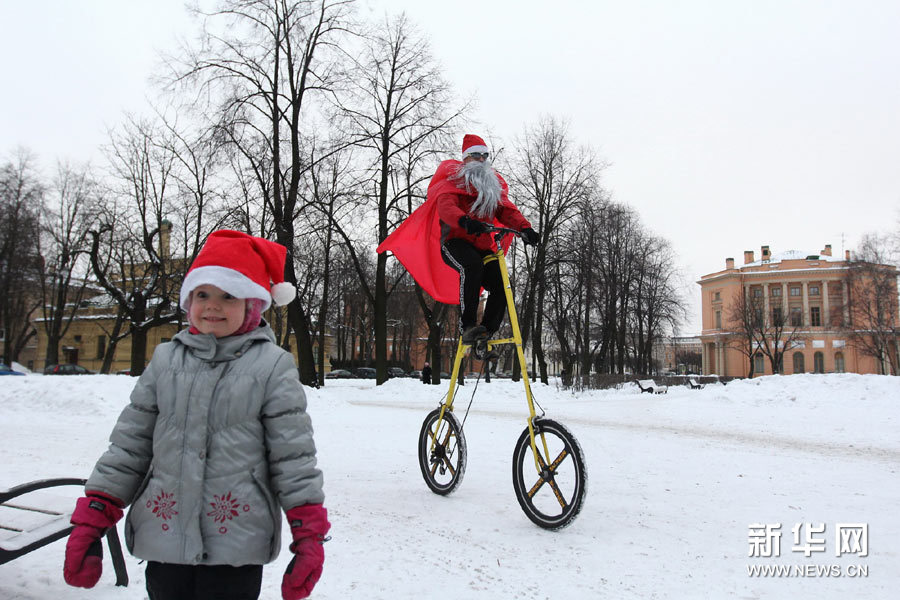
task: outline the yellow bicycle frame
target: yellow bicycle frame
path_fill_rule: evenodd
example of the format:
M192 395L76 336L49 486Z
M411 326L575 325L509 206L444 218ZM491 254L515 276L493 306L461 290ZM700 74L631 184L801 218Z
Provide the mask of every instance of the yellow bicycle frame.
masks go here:
M538 473L542 472L541 461L546 465L549 460L549 450L544 435L540 436L544 452L544 456L548 457L548 461L542 461L536 443L534 424L536 413L528 374L521 333L518 320L504 252L499 242L496 251L484 258L485 265L494 260L498 261L507 302L507 309L512 330L512 338L488 340L487 345L488 352L495 346L507 344L515 344L525 390L526 399L529 411L528 425L531 447L533 452L535 464ZM446 403L441 405L441 412L435 426L434 432L439 431L446 410L453 410L454 391L456 387L461 363L472 344L464 344L460 338L454 361ZM435 436L432 436L432 452L436 441Z

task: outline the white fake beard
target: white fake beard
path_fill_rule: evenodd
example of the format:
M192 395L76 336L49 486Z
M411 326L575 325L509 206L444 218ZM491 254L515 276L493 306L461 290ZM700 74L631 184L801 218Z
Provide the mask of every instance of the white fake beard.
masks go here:
M471 192L472 187L479 193L470 211L472 215L480 219L486 219L493 218L501 197L502 189L499 178L487 160L483 161L474 160L461 164L454 178L463 180L467 191Z

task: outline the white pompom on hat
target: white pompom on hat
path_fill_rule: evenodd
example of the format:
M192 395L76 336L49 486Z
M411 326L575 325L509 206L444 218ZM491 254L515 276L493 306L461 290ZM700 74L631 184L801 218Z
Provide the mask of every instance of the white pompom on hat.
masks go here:
M462 155L464 159L468 154L476 152L479 153L488 153L488 147L483 139L479 136L472 134L466 134L463 139L462 150Z
M280 244L234 230L220 230L211 233L186 275L180 291L180 306L188 311L188 301L193 290L201 285L207 284L215 286L237 298L257 298L264 302L263 311L268 309L274 301L277 306L286 305L296 297L296 288L283 280L287 249Z

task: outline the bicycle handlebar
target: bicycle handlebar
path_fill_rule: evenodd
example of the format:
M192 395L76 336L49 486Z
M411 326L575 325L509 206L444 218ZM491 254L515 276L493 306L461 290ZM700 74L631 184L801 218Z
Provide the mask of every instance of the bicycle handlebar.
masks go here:
M521 238L523 237L523 233L517 230L512 229L504 227L499 227L491 224L485 223L487 228L485 233L495 234L495 240L499 242L502 237L508 234L511 234Z

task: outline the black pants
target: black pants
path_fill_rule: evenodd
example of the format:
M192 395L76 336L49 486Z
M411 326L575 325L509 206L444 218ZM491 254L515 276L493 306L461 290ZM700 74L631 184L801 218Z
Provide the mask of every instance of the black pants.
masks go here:
M185 565L162 563L149 561L146 570L146 585L150 600L257 600L260 594L263 565L248 565L237 567L225 565Z
M496 332L502 323L506 306L506 298L498 261L494 261L484 264L483 258L491 253L485 250L479 250L467 241L457 238L446 240L442 247L442 257L445 262L460 273L460 309L461 315L460 330L464 331L476 324L479 295L482 287L489 293L481 323L490 333Z

